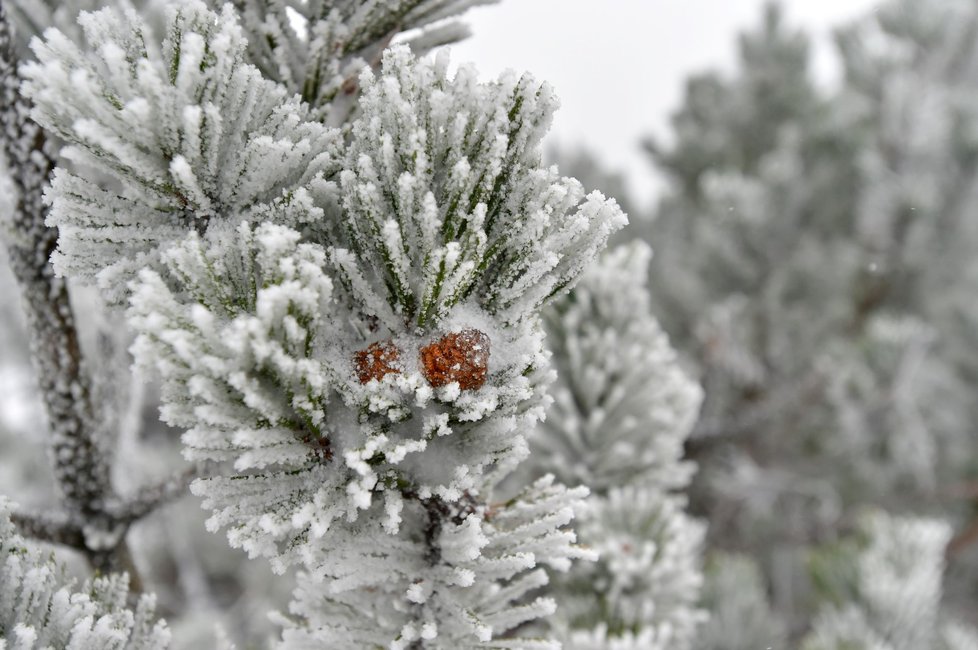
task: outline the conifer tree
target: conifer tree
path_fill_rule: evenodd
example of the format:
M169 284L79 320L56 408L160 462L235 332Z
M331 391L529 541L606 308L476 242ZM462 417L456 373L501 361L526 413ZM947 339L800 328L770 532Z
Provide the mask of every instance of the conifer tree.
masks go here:
M524 434L542 417L551 380L539 311L570 288L625 218L616 203L541 164L541 142L557 103L551 88L524 75L481 84L470 67L449 76L446 58L420 59L415 55L463 34L448 19L475 1L243 2L216 7L189 0L137 13L110 8L80 15L70 34L50 28L31 44L36 60L14 70L22 49L8 35L5 61L8 168L19 187L9 250L23 258L21 280L25 294L56 286L54 311L70 315L66 277L96 286L137 335L132 351L139 366L160 379L163 421L183 432L184 456L207 472L190 486L211 512L210 530L226 529L229 544L268 559L277 572L298 571L289 613L277 614L284 648L551 648L558 642L530 623L553 613L545 568L566 572L574 558L592 557L567 526L588 490L541 476L504 501L493 490L529 452ZM109 433L95 429L97 401L89 399L73 321L55 322L70 351L37 368L56 389L48 398L49 420L58 428L69 415L79 422L54 437L67 451L56 453L69 512L48 519L15 513L22 530L109 558L97 567L114 572L124 558L127 525L182 488L185 474L127 500L113 495ZM27 5L18 15L29 25L59 17L51 5ZM32 331L41 346L51 342L41 313ZM408 43L389 48L391 37L411 29Z
M811 78L806 37L786 27L779 9L769 8L760 29L741 38L741 68L732 78L706 74L690 82L685 103L674 119L675 145L648 144L655 162L669 175L671 185L645 233L657 251L650 276L656 312L702 381L705 393L703 413L686 447L701 467L691 489L692 511L709 519L708 547L747 553L759 562L764 588L792 643L809 628L821 601L808 568L809 554L848 536L860 511L871 505L899 517L925 513L950 520L959 532L948 546L952 564L945 596L951 610L973 616L974 558L967 548L968 502L952 495L975 477L973 347L973 276L974 225L973 84L978 16L972 1L889 1L836 36L844 73L839 89L818 88ZM736 636L712 631L720 649Z

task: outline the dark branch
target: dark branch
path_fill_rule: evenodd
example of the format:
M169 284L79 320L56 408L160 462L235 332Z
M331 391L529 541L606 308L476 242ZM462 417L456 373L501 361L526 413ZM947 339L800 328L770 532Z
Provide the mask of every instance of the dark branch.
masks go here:
M10 265L19 285L30 338L31 355L49 425L54 472L67 514L63 520L58 517L18 517L19 525L32 537L66 544L82 551L97 571L128 571L134 589L139 583L124 537L129 524L106 515L105 507L114 497L108 461L99 441L108 439L91 395L91 382L85 367L66 280L56 276L49 261L58 241L58 231L45 225L47 213L43 195L56 164L43 129L30 119L31 103L22 94L14 37L2 0L0 0L0 136L7 167L17 195L13 214L3 216ZM85 522L85 528L72 531L67 521Z
M20 511L13 511L10 516L11 520L23 536L32 538L36 540L61 545L80 550L84 549L85 545L84 537L80 527L67 516L61 513L49 513L37 514Z
M44 131L30 119L30 103L21 93L14 40L4 7L0 1L0 123L9 173L18 195L14 214L8 216L7 246L12 269L20 286L31 340L31 350L42 398L51 428L55 474L69 510L89 515L100 510L100 505L111 492L108 466L98 445L89 379L84 372L79 340L65 279L55 276L49 260L57 245L58 231L44 224L47 211L43 201L43 193L55 166Z
M130 498L117 505L109 504L107 511L115 521L127 523L131 523L149 514L159 507L169 502L180 498L185 495L191 482L202 474L200 467L192 467L177 473L158 483L142 487Z

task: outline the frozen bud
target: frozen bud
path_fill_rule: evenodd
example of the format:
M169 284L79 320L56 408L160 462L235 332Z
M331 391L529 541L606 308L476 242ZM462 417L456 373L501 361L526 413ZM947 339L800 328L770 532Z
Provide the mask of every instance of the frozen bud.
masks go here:
M301 437L302 442L308 446L320 461L327 461L332 460L333 455L331 441L329 437L311 434L307 434Z
M421 360L424 376L431 385L437 388L457 381L461 390L477 390L484 385L487 373L490 350L490 340L486 334L476 329L466 329L460 332L449 334L421 349Z
M354 360L359 381L363 384L375 379L380 381L387 375L393 373L400 373L399 365L400 357L400 351L392 341L388 340L374 343L365 349L357 351L354 355Z

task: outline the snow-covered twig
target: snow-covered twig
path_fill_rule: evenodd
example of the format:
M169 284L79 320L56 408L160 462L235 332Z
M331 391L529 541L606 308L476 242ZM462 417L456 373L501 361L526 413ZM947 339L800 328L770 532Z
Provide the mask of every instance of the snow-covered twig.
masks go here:
M116 521L131 523L149 514L166 503L177 499L189 493L189 487L191 482L205 473L199 466L195 466L178 472L157 483L144 486L138 490L134 495L117 503L108 504L107 511Z
M64 513L56 515L15 514L14 520L26 535L81 550L94 568L104 571L129 571L134 585L137 581L125 541L125 531L130 523L189 482L189 478L148 489L116 514L106 510L116 498L110 479L110 463L103 447L108 437L91 394L91 380L86 370L66 279L56 276L49 260L57 244L58 230L45 225L47 210L42 196L55 165L44 130L29 118L30 101L21 94L15 43L4 5L0 1L0 123L6 166L16 194L11 214L4 215L4 234L11 266L21 290L36 374L48 421L54 472L63 499ZM106 535L92 534L95 527L101 529ZM94 540L111 540L108 545Z
M31 513L16 510L10 513L10 519L22 535L36 540L63 545L73 548L84 548L84 536L79 526L69 517L63 513Z

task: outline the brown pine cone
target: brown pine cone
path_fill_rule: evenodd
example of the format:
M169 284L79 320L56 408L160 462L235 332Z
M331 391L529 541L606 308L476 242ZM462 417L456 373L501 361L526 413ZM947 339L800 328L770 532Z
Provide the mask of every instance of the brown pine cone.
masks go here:
M354 360L358 378L361 384L365 384L374 379L380 381L387 375L400 373L399 363L400 359L400 351L392 341L387 340L373 343L365 349L354 352Z
M456 381L462 390L476 390L482 387L486 380L490 350L490 338L484 333L475 329L466 329L456 333L451 333L422 348L420 352L423 373L430 385L437 388Z

